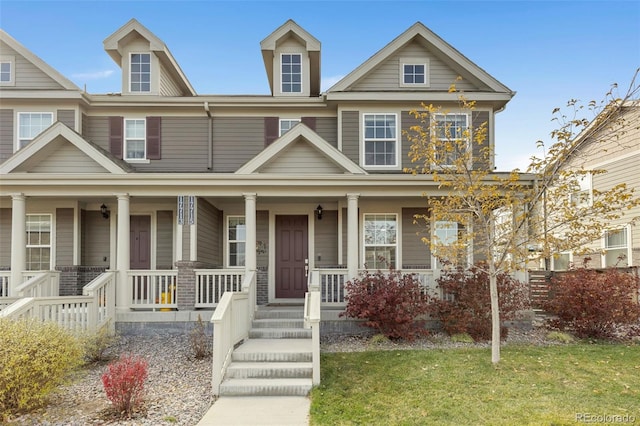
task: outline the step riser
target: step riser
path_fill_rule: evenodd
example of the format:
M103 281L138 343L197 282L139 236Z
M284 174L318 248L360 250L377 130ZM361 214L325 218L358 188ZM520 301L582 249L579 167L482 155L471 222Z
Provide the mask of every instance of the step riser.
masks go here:
M307 339L311 338L311 330L299 329L251 329L249 332L249 339L258 339L262 338L267 339Z
M312 356L311 352L305 353L238 353L234 351L232 355L232 361L243 362L312 362Z
M255 312L254 319L303 319L304 315L302 309L298 310L259 310Z
M304 328L304 321L295 319L284 319L266 320L254 320L251 327L256 328Z
M278 369L264 368L243 368L239 367L237 368L229 368L227 371L228 378L276 378L280 379L289 378L312 378L312 368L301 367L297 368Z
M311 390L311 386L252 386L248 387L228 385L222 384L220 387L220 395L231 396L307 396Z

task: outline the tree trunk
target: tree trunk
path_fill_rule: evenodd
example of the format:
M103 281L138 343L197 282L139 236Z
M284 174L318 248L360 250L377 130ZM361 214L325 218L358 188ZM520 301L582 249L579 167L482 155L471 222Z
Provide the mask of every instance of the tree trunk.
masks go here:
M494 267L491 263L489 276L490 280L490 294L491 306L492 328L492 343L491 347L492 363L497 364L500 360L500 351L501 337L499 308L497 282L497 275Z

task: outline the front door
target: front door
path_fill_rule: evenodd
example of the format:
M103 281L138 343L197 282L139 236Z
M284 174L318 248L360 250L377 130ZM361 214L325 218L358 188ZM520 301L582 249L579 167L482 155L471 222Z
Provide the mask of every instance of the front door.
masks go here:
M147 270L151 269L151 216L130 216L130 269L140 269Z
M304 215L276 215L276 298L303 298L307 289L308 257L308 217Z

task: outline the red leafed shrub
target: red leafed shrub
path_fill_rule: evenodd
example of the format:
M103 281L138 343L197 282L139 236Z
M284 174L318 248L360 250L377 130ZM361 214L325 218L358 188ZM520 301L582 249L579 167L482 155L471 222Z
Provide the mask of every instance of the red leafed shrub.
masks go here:
M483 341L490 340L492 326L489 281L489 274L477 264L467 269L459 269L443 270L441 276L437 279L438 287L444 296L443 300L433 300L431 312L433 317L440 320L445 331L451 335L467 333L476 341ZM501 322L515 319L517 313L530 308L529 296L527 286L505 273L500 273L497 277L500 317ZM501 327L501 338L507 338L507 327Z
M387 272L378 271L372 272L365 271L360 277L346 283L347 305L341 316L366 320L363 325L374 329L391 339L402 339L412 341L417 337L428 333L424 325L424 321L416 318L428 312L429 297L423 293L419 281L414 275L401 273L395 270L391 269Z
M141 405L144 397L144 387L148 372L148 365L147 361L139 357L132 355L123 355L115 362L107 366L107 370L102 376L102 381L107 397L113 405L114 410L124 415L129 415Z
M613 339L621 326L637 324L640 319L640 307L636 301L640 285L640 277L614 269L599 270L579 268L568 272L557 275L552 278L552 298L542 306L548 312L558 317L550 322L551 326L572 331L577 337L590 338Z

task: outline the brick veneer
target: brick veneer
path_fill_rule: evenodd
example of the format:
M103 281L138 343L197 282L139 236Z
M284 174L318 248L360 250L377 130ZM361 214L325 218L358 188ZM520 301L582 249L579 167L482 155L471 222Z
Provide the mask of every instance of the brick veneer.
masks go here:
M104 272L108 268L104 266L60 266L56 267L56 271L60 271L59 286L59 296L67 296L82 295L82 291L83 287Z

